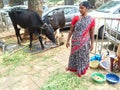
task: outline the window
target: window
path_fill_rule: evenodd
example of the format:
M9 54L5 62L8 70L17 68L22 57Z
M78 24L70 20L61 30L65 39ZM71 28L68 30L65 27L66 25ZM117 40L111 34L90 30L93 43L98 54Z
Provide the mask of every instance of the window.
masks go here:
M71 7L65 7L64 10L65 15L76 13L79 11L77 8Z
M113 13L115 14L120 14L120 8Z
M96 10L100 12L106 12L107 13L108 12L109 13L111 9L118 5L120 5L120 1L111 1L107 2L106 4L104 4L97 9Z
M52 11L49 13L48 12L48 16L52 16L53 14L53 13L64 10L61 8L57 8L59 9L56 9Z

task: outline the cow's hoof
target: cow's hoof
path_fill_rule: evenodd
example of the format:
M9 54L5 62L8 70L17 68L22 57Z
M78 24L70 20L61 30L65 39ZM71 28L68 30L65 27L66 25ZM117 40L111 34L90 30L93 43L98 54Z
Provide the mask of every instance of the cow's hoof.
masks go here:
M46 48L42 47L42 51L43 50Z
M30 48L30 51L32 51L32 48Z

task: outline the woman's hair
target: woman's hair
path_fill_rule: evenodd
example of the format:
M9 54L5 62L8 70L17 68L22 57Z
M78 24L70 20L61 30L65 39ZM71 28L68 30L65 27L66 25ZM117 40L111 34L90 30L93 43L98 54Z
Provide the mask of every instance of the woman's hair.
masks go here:
M81 5L87 8L88 9L90 9L91 5L89 2L90 1L83 1L82 3L81 1L79 5Z

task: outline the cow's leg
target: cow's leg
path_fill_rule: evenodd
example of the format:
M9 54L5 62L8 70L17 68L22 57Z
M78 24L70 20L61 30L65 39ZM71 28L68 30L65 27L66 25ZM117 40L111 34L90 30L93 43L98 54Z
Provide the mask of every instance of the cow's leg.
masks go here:
M18 44L22 44L20 42L21 38L20 34L20 30L17 26L16 24L13 24L15 31L18 43Z
M44 46L42 40L42 38L39 34L39 38L38 36L42 49L44 49Z
M18 25L17 24L18 34L20 41L23 41L22 37L21 39L20 30L20 26Z
M20 41L24 41L23 40L20 34L20 27L19 30L19 35L18 33Z
M30 50L32 49L32 45L33 37L33 33L29 33L30 37L30 42L29 46Z
M38 38L41 45L41 48L44 49L44 46L42 40L42 36L40 34L39 30L40 29L36 30L37 31L33 33L38 37Z

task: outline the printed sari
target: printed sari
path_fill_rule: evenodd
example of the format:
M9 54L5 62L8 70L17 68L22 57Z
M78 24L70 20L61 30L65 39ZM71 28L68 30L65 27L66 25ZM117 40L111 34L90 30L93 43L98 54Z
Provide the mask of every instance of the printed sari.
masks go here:
M90 37L89 32L91 29L91 28L95 26L95 21L92 17L88 16L83 17L85 18L80 18L79 16L75 16L72 21L72 25L74 26L74 31L72 37L71 44L72 42L71 53L69 59L68 70L73 72L77 72L77 73L79 77L84 74L85 74L87 69L88 69L89 65L89 57L90 41Z

